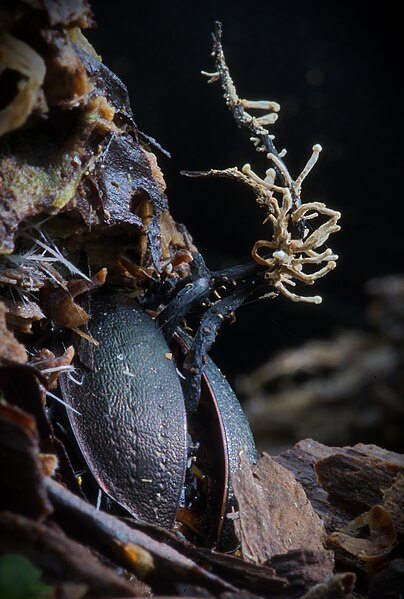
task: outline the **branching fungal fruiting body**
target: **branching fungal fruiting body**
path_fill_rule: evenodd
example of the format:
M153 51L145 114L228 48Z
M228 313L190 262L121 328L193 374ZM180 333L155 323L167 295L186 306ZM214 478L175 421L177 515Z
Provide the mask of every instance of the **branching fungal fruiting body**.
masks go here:
M212 73L202 73L209 77L209 83L220 79L223 89L226 102L239 126L248 129L252 135L251 139L258 151L266 152L267 159L272 162L263 179L255 173L249 164L245 165L240 173L239 168L232 168L221 171L215 170L197 174L204 176L222 176L240 180L254 190L258 203L266 212L265 222L270 222L273 227L272 240L257 240L252 250L252 256L255 261L266 268L264 277L281 293L293 301L300 302L319 303L323 300L319 295L307 297L291 292L288 286L295 286L295 280L310 285L336 267L337 256L329 249L318 251L326 242L329 236L341 228L337 223L341 215L320 202L300 203L302 183L316 163L322 148L319 144L313 146L312 155L297 179L293 180L283 160L286 150L278 153L273 142L274 137L270 135L265 127L272 124L276 121L280 107L278 103L269 101L250 101L239 98L227 67L221 43L221 24L217 22L214 37L213 55L216 63L216 71ZM306 221L321 217L327 219L316 228L306 226ZM252 116L246 109L264 110L269 112L260 117ZM305 265L313 265L319 268L313 272L304 272ZM262 254L259 250L267 250L268 254Z
M168 342L185 317L194 319L194 334L184 361L184 387L188 410L191 414L198 405L205 359L223 321L234 321L234 311L247 300L253 298L272 297L281 294L296 302L321 303L321 296L306 297L290 290L298 282L310 285L335 267L337 257L329 248L322 248L331 234L339 230L338 220L340 213L330 209L320 202L301 203L301 190L303 182L317 161L321 148L318 144L313 147L313 153L300 175L293 180L283 160L287 150L278 152L266 127L274 123L280 108L279 103L267 101L250 101L239 98L227 67L221 43L221 24L217 22L214 36L213 54L217 70L213 73L203 73L209 77L209 82L220 81L226 103L239 127L247 129L257 151L264 152L271 164L262 178L247 164L240 170L236 167L223 170L212 170L205 172L184 172L187 176L196 177L220 176L238 180L249 186L254 192L257 202L265 211L265 221L272 224L272 238L257 240L252 250L253 262L219 271L213 272L207 268L201 255L196 252L190 265L190 276L173 283L166 295L162 296L163 287L152 290L145 302L149 307L160 310L159 321ZM317 228L309 227L308 221L322 216L322 221ZM264 115L260 117L252 116L247 110L265 110Z

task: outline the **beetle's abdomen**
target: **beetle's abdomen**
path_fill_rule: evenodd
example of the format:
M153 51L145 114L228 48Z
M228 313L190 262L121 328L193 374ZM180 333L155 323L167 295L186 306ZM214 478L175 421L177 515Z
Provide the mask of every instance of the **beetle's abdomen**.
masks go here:
M80 448L91 471L104 491L137 518L170 528L174 521L184 481L187 459L187 439L185 405L179 379L167 345L155 322L134 302L117 303L103 299L92 302L92 317L89 324L90 333L99 343L99 347L93 350L93 365L91 369L81 367L82 386L66 378L62 384L65 399L81 415L69 410L69 418Z

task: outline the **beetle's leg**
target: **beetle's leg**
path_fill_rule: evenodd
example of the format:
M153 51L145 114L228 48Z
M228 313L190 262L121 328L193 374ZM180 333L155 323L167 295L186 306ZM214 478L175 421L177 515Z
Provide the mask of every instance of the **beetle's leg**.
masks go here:
M171 294L165 307L159 315L158 320L165 338L169 342L180 324L195 307L200 307L204 304L210 306L200 319L197 331L185 358L184 365L185 376L184 391L187 411L191 413L195 411L199 402L201 379L205 358L215 339L222 322L226 319L234 318L234 311L251 295L264 286L267 291L268 281L263 282L263 268L255 262L230 268L221 271L211 272L206 266L202 257L199 253L195 253L191 264L192 274L188 277L178 282ZM229 295L211 305L209 297L223 285L227 287L230 282L235 286Z
M211 274L213 281L230 281L234 282L250 280L258 280L260 275L263 271L263 269L255 260L246 264L233 266L220 271L213 271Z
M191 282L186 286L180 290L158 317L158 321L162 329L163 334L168 343L170 341L175 331L192 307L206 299L210 293L210 280L205 277Z
M166 297L161 296L160 302L166 305L158 317L158 321L166 340L170 341L176 329L182 321L195 306L201 306L204 301L209 299L209 295L222 285L230 281L235 284L240 281L258 279L263 270L255 261L244 265L240 265L220 271L212 272L207 268L201 254L194 252L191 266L191 275L177 282L175 286ZM154 290L153 294L143 303L148 307L152 298L155 307L158 296Z
M251 295L259 290L254 281L242 284L229 296L217 302L206 311L202 318L196 334L186 355L183 366L184 374L186 378L184 382L184 392L187 412L191 413L195 411L199 402L201 387L201 379L207 354L215 340L216 336L221 325L224 320L234 319L234 311Z
M149 282L147 290L144 296L140 301L141 305L146 309L157 311L162 305L167 306L174 297L185 287L197 279L209 275L209 272L203 260L202 256L198 253L193 253L190 265L190 275L186 277L182 278L169 277L165 278L158 278Z
M158 320L165 338L169 342L177 328L193 307L207 299L211 291L211 274L206 266L202 256L198 253L194 253L191 265L191 275L179 282L173 291L166 306L159 315Z

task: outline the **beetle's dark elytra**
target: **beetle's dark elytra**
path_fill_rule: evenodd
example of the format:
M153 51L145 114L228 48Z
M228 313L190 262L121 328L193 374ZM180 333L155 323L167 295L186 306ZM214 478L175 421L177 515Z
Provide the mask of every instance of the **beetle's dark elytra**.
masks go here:
M188 458L187 436L188 430L187 417L180 379L172 356L187 351L188 337L179 329L175 342L178 350L172 353L156 323L136 302L122 296L106 297L101 296L92 300L92 317L89 323L89 332L100 344L96 349L87 342L81 344L91 355L84 360L92 366L77 366L82 378L82 386L65 377L61 384L64 398L79 414L69 410L69 419L79 446L90 470L104 491L137 518L169 528L173 526L183 490ZM240 450L244 450L251 462L255 460L256 452L252 434L243 411L227 380L209 357L206 364L202 382L204 410L209 412L211 427L204 435L215 451L214 460L220 463L220 484L216 504L218 513L211 516L219 522L218 531L228 532L226 513L235 502L229 483L230 473L238 467Z
M238 510L238 505L234 495L230 480L231 474L238 469L240 462L240 451L244 452L250 463L255 463L258 457L253 436L246 416L233 390L225 377L213 361L207 357L203 378L209 394L217 410L225 461L224 486L221 511L221 516L217 538L217 542L220 548L227 551L231 551L237 547L238 541L235 536L233 522L226 516L234 509Z
M81 414L69 410L69 418L78 443L89 468L104 491L133 515L143 520L168 527L173 524L184 481L187 457L187 438L186 417L181 386L173 361L167 358L169 350L156 324L135 302L117 303L112 300L96 300L92 303L91 334L99 343L99 347L93 350L93 370L81 368L82 386L66 378L61 385L67 402Z

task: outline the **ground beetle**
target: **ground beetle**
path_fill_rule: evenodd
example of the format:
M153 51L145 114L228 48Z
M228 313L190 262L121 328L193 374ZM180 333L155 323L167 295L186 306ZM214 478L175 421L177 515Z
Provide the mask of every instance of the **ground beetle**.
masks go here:
M197 542L231 549L235 546L231 521L225 515L234 509L235 501L229 482L230 473L238 467L240 451L244 450L251 461L256 457L254 441L244 413L227 380L211 360L207 359L202 379L199 407L192 415L187 415L182 387L183 376L180 370L190 341L184 331L178 328L170 348L156 323L136 301L119 295L93 297L89 331L99 344L97 348L86 341L80 341L77 357L82 361L76 367L81 380L80 386L66 375L61 382L64 399L73 409L68 411L70 424L89 469L104 492L136 518L169 528L174 526Z

